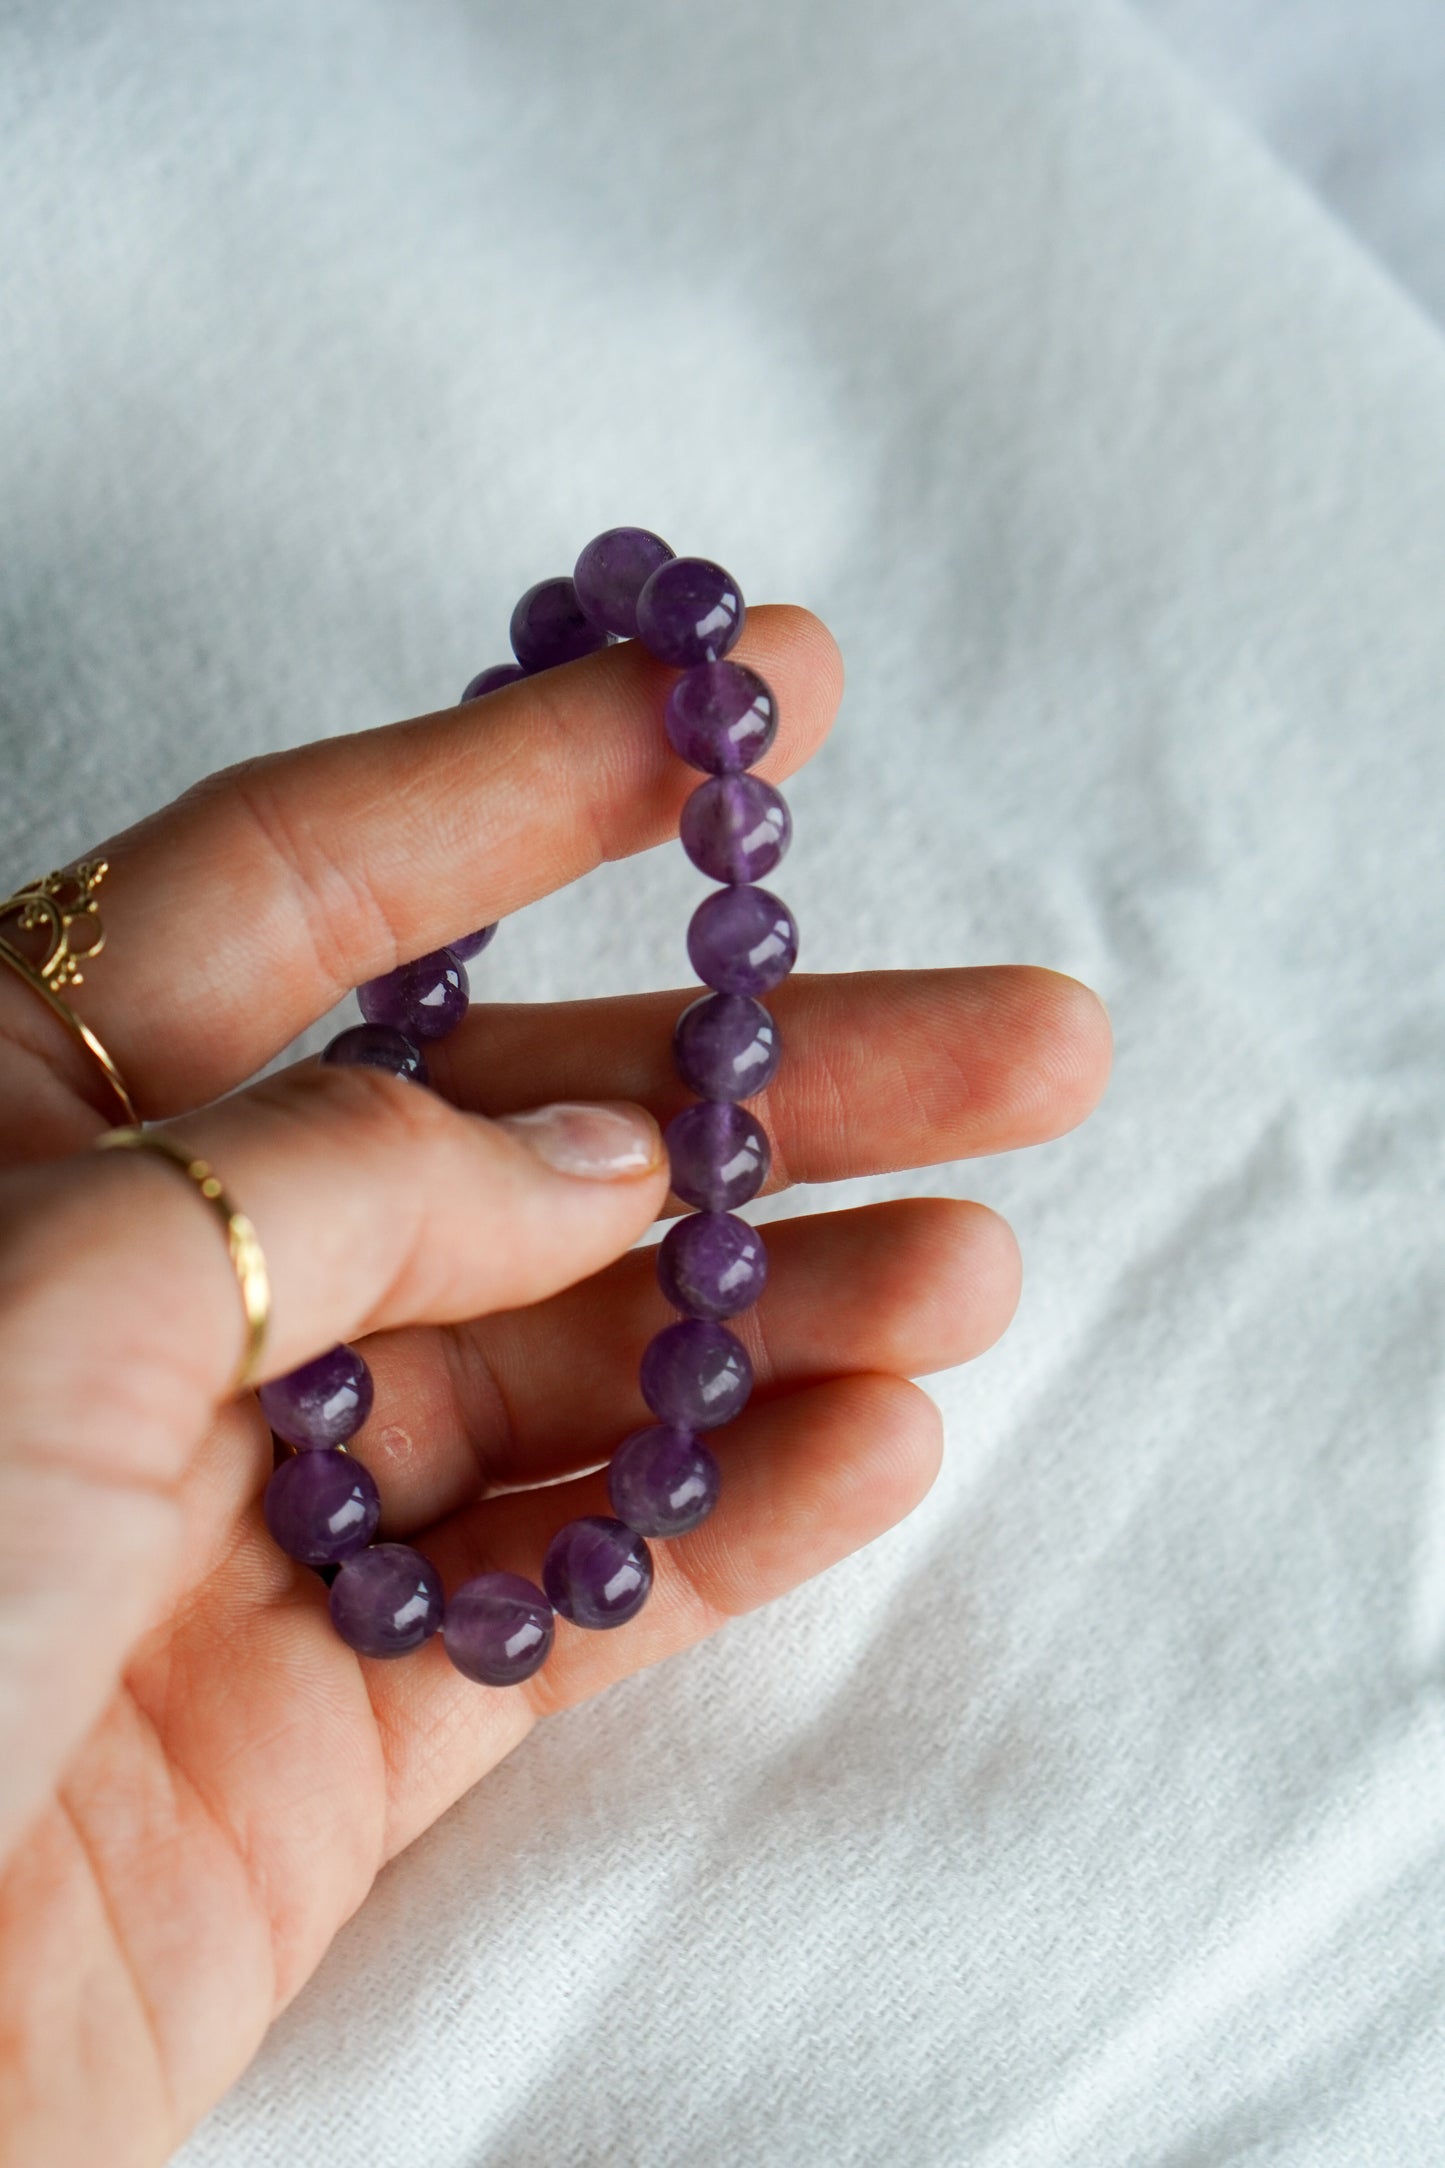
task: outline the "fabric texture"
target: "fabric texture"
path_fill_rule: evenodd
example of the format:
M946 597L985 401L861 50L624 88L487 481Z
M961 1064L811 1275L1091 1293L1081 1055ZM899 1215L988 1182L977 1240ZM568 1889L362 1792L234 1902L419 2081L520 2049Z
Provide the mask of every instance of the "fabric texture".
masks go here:
M1189 63L1301 175L1433 314L1445 318L1445 257L1439 245L1441 206L1445 199L1445 16L1432 0L1266 0L1132 0L1139 12L1167 36Z
M1026 1254L1020 1318L985 1360L933 1382L950 1440L937 1487L897 1530L768 1614L548 1725L388 1871L244 2079L180 2154L184 2168L261 2168L359 2156L397 2168L922 2162L985 2168L1436 2168L1445 2153L1445 1380L1441 1232L1445 362L1438 333L1306 192L1106 0L831 0L827 7L548 4L13 0L0 27L0 156L6 176L0 412L9 541L0 588L1 878L57 861L224 761L443 704L504 648L510 602L604 525L637 521L731 565L751 597L805 601L836 631L850 676L835 737L796 784L788 884L811 970L1032 960L1081 975L1109 1001L1119 1049L1111 1094L1085 1130L1036 1151L850 1186L845 1195L975 1194L1011 1218ZM679 984L692 872L673 849L600 873L506 925L478 977L501 998Z

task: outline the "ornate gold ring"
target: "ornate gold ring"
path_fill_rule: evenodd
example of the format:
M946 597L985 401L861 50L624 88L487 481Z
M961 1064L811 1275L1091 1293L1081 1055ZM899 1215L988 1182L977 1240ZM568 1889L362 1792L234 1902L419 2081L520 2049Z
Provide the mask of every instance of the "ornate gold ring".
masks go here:
M130 1124L141 1119L114 1060L94 1033L61 996L60 989L83 984L82 961L100 953L105 937L95 893L108 871L107 860L84 860L72 870L55 872L24 887L0 905L0 958L35 990L95 1060ZM13 934L42 936L30 955L12 938Z

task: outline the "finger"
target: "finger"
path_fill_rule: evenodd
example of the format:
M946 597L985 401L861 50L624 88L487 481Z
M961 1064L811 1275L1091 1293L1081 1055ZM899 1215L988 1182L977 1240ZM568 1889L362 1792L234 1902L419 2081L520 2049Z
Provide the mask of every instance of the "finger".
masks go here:
M912 1510L937 1476L942 1446L939 1412L920 1390L898 1379L857 1375L751 1408L714 1441L723 1477L719 1501L709 1518L689 1535L650 1544L656 1580L643 1610L623 1628L591 1633L558 1619L555 1644L544 1667L520 1688L490 1689L461 1678L435 1641L404 1663L361 1663L389 1766L391 1809L386 1855L403 1847L518 1742L538 1716L566 1708L706 1637L734 1617L779 1598L878 1536ZM558 1528L579 1515L611 1512L603 1476L599 1472L562 1485L510 1494L469 1509L417 1539L450 1590L476 1572L501 1568L537 1581L546 1547ZM330 1631L317 1590L317 1631Z
M182 1142L217 1169L256 1227L269 1272L272 1304L263 1375L275 1377L332 1344L404 1324L449 1322L539 1300L612 1259L649 1224L667 1176L660 1136L643 1109L570 1107L496 1121L459 1112L432 1094L379 1072L301 1066L186 1119ZM126 1152L20 1171L6 1178L0 1268L0 1371L30 1343L53 1354L74 1338L65 1317L85 1315L96 1364L120 1363L134 1376L142 1352L154 1371L182 1372L196 1384L201 1415L223 1402L245 1340L236 1283L215 1223L186 1181L148 1155ZM95 1393L96 1428L109 1425L105 1392Z
M85 972L83 1015L115 1058L142 1112L151 1118L205 1102L248 1078L355 985L511 912L598 865L658 843L675 827L682 801L699 779L671 752L661 726L663 702L675 675L631 641L450 710L244 764L215 777L103 847L109 868L100 896L107 946ZM734 656L761 671L779 699L780 731L759 772L781 778L808 759L828 730L841 693L841 662L826 628L800 608L777 606L752 610ZM96 1069L20 983L0 971L0 1024L27 1047L43 1045L86 1102L114 1118Z
M926 1165L1013 1149L1062 1134L1084 1119L1106 1087L1113 1050L1108 1016L1096 994L1073 978L1037 967L1004 967L792 977L768 997L783 1040L784 1058L773 1084L754 1104L769 1134L774 1160L768 1188ZM462 1104L497 1114L541 1096L619 1096L648 1106L665 1122L689 1097L673 1071L672 1026L695 990L551 1005L487 1005L476 1008L432 1060L436 1086Z
M1037 969L1008 968L796 978L772 997L786 1040L786 1057L763 1111L783 1170L813 1180L1008 1148L1057 1133L1081 1118L1105 1087L1110 1059L1109 1019L1095 996L1073 979ZM489 1481L535 1480L523 1462L546 1428L525 1423L526 1395L510 1388L523 1420L506 1414L502 1385L486 1374L485 1352L460 1335L367 1347L379 1380L377 1414L357 1447L373 1464L403 1525ZM539 1088L643 1099L663 1119L677 1102L670 1060L670 1026L685 996L661 995L540 1007L488 1007L456 1035L458 1062L441 1083L498 1114L515 1107L534 1076ZM623 1432L634 1386L631 1376L589 1429L585 1420L586 1394L577 1390L583 1433L600 1459ZM207 1506L193 1516L190 1548L199 1561L223 1518ZM509 1421L517 1421L518 1445L501 1452ZM766 1235L770 1244L790 1239L779 1226ZM596 1442L601 1424L615 1426L613 1438ZM899 1366L924 1371L922 1359Z
M186 1178L147 1155L114 1154L25 1169L0 1188L0 1647L7 1655L0 1719L0 1844L95 1715L137 1633L176 1584L184 1514L179 1495L187 1463L228 1388L244 1339L237 1286L215 1221ZM374 1072L302 1069L241 1094L185 1124L186 1148L212 1161L256 1224L272 1281L273 1329L266 1375L276 1375L338 1340L421 1319L447 1323L502 1303L532 1303L617 1255L652 1219L667 1182L660 1139L648 1116L605 1109L512 1127L457 1112L433 1095ZM612 1161L578 1172L589 1119ZM257 1488L269 1442L253 1403L249 1428Z
M533 1308L461 1325L442 1335L419 1329L380 1336L364 1346L377 1391L373 1416L351 1447L378 1479L386 1534L408 1535L489 1490L550 1482L597 1465L629 1431L652 1421L638 1385L638 1362L649 1338L676 1317L657 1285L654 1248L632 1251L594 1277ZM753 1361L756 1401L832 1376L871 1372L915 1377L973 1359L997 1341L1015 1313L1020 1285L1019 1248L1007 1223L981 1204L915 1198L777 1223L765 1229L769 1276L761 1302L729 1323Z

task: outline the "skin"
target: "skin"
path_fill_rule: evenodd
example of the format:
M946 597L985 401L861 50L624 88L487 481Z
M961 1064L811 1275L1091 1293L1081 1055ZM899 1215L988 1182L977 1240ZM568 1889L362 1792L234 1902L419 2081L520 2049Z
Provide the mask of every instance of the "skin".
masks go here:
M523 1687L489 1690L456 1674L438 1641L394 1664L359 1659L331 1631L322 1582L275 1550L259 1515L273 1448L253 1395L230 1396L243 1339L238 1293L214 1222L176 1173L148 1158L86 1150L117 1117L94 1067L15 975L0 970L0 1978L0 2165L158 2164L241 2071L385 1863L523 1740L533 1726L781 1595L885 1531L923 1498L940 1464L940 1418L910 1377L975 1357L1003 1333L1019 1298L1019 1253L1008 1226L980 1205L930 1197L790 1220L768 1231L772 1278L759 1307L736 1322L759 1376L746 1413L713 1440L724 1473L720 1505L692 1534L653 1546L657 1580L645 1609L623 1630L587 1633L560 1621L548 1665ZM673 831L690 779L655 727L669 675L631 643L450 711L228 770L104 847L106 944L74 1002L116 1057L147 1120L173 1119L256 1221L274 1285L268 1376L343 1340L361 1345L376 1378L376 1411L353 1448L379 1479L385 1536L417 1542L454 1585L493 1566L537 1576L547 1539L569 1517L609 1510L601 1462L647 1415L635 1382L642 1345L670 1316L636 1240L668 1202L665 1157L651 1123L637 1165L609 1180L550 1171L504 1118L551 1101L629 1102L664 1122L686 1098L670 1074L669 1029L689 993L561 1005L478 1007L432 1058L432 1093L373 1072L301 1066L244 1090L244 1082L353 985ZM1004 968L794 978L773 997L787 1058L758 1110L775 1144L774 1186L954 1160L1043 1141L1078 1124L1105 1089L1111 1034L1095 995L1049 970ZM842 671L831 636L803 610L754 609L737 653L773 683L786 721L761 773L785 778L816 750L834 719Z

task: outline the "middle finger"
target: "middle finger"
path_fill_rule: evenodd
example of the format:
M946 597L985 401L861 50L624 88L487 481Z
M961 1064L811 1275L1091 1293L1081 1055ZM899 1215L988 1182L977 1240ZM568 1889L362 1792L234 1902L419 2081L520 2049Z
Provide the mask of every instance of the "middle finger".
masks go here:
M1111 1030L1103 1005L1088 988L1070 977L1038 967L1000 967L792 976L767 999L785 1049L776 1080L753 1103L769 1135L773 1158L770 1191L798 1181L822 1182L994 1153L1055 1138L1084 1119L1105 1089L1111 1058ZM672 1067L671 1032L682 1007L706 989L551 1004L477 1004L455 1035L429 1053L433 1081L446 1097L471 1110L496 1116L551 1099L624 1099L644 1105L663 1123L690 1099Z

